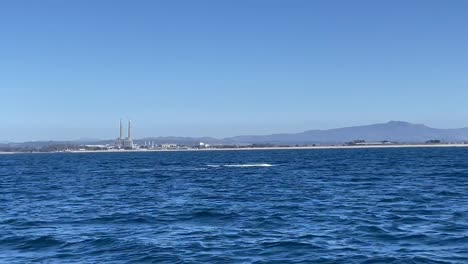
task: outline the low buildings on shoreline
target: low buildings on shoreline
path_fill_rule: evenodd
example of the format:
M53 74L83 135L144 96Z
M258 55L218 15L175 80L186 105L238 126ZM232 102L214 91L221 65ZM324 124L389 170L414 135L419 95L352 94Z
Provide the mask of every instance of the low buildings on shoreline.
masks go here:
M349 142L338 144L270 144L266 143L258 144L211 144L194 140L181 144L172 138L167 139L170 142L165 142L159 138L154 140L150 138L139 140L133 140L132 122L128 121L127 135L124 135L125 130L121 118L119 126L119 136L113 143L111 140L85 143L72 142L56 142L52 141L42 142L8 143L4 144L0 144L0 152L9 153L21 152L21 153L44 152L97 152L140 151L161 151L194 150L253 149L298 149L341 148L363 148L386 147L444 146L468 146L468 142L445 142L436 139L427 141L423 143L404 143L394 142L386 140L373 142L367 142L364 140L354 140Z

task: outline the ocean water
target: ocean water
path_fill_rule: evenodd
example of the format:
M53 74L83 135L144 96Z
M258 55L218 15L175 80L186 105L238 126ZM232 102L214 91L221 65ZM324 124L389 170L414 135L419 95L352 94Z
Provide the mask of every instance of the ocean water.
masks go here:
M34 154L0 155L0 263L468 263L468 148L402 148L395 149L294 150L125 153L53 154Z

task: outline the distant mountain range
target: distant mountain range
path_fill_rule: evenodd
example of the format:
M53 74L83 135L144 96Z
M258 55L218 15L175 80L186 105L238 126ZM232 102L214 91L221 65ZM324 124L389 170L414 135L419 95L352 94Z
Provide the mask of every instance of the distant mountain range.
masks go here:
M387 141L403 143L421 143L431 140L440 140L443 142L468 142L468 128L450 129L441 129L433 128L420 124L415 124L399 121L392 121L385 123L341 128L324 130L310 130L299 133L260 135L253 135L239 136L219 139L208 137L195 138L189 137L151 137L134 140L141 144L147 141L152 141L156 144L174 144L193 145L202 142L210 144L271 144L275 145L318 144L340 144L356 140L364 140L368 142ZM80 139L76 141L47 141L35 142L15 143L16 146L41 146L54 143L63 144L112 144L113 140Z
M355 140L364 140L368 142L387 141L406 143L421 143L430 140L440 140L444 142L457 142L468 141L468 128L450 129L441 129L433 128L420 124L412 124L407 122L397 121L391 121L387 123L358 126L324 130L311 130L299 133L285 134L277 134L262 136L241 136L224 139L231 142L238 143L259 143L282 144L304 144L343 143Z

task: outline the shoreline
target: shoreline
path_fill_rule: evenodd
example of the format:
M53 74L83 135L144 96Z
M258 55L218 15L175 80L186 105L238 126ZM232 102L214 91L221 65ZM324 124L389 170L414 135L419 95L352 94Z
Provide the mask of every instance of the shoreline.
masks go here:
M468 144L406 144L399 144L397 145L372 145L338 146L301 146L297 147L293 146L289 147L257 147L235 148L217 148L195 149L148 149L126 150L96 150L74 151L41 152L0 152L0 155L5 154L35 154L68 153L126 153L157 152L194 152L217 151L241 151L264 150L313 150L336 149L371 149L394 148L448 148L452 147L453 148L468 147Z

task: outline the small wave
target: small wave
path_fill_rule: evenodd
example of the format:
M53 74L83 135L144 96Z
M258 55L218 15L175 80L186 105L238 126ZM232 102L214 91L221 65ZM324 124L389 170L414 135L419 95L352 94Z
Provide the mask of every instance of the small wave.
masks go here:
M229 212L209 211L196 211L198 212L193 212L191 215L191 220L208 221L212 221L221 220L226 221L233 220L239 217L240 215L234 212Z
M82 224L104 224L108 223L121 224L145 224L152 223L155 219L149 216L127 213L129 214L116 213L116 214L97 216L99 217L86 219L76 221L73 223Z
M155 168L117 168L117 169L99 170L92 170L88 172L95 173L107 173L110 171L118 173L122 173L141 172L148 172L155 171Z
M32 239L23 238L26 240L22 244L18 246L19 249L28 250L35 250L53 247L57 247L62 245L66 242L56 239L55 237L51 236L44 236Z
M286 248L289 250L301 248L306 249L323 249L323 248L317 245L309 243L304 242L292 241L277 241L275 242L264 242L260 244L262 247L269 248Z
M230 164L212 165L207 165L207 167L216 168L224 167L231 168L241 168L258 167L271 167L276 166L271 164L265 163L259 163L257 164Z

